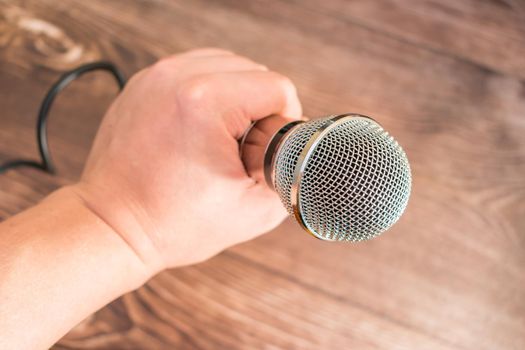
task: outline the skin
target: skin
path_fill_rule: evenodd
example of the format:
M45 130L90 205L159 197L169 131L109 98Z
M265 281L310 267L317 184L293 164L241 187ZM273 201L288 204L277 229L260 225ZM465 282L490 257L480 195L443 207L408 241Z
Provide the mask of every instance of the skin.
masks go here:
M294 85L286 78L248 59L220 49L200 49L166 58L136 74L108 109L98 132L80 181L54 192L37 205L5 221L0 224L0 349L46 349L81 320L119 296L137 288L163 269L198 263L233 245L249 240L274 228L287 216L276 194L262 182L257 182L248 176L238 154L238 140L253 121L275 114L291 119L301 119L301 107Z

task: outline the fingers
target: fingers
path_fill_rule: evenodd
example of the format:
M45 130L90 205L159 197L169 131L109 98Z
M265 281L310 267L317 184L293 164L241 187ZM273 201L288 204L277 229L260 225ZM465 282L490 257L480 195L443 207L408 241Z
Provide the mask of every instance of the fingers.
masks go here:
M201 106L209 101L214 101L213 109L223 117L223 121L231 136L236 139L240 138L251 122L273 114L277 114L292 119L300 119L302 115L302 108L294 84L287 78L275 72L259 71L248 71L244 72L225 72L210 74L193 79L183 86L180 91L181 105L192 107Z
M200 48L192 50L183 53L171 56L172 57L178 57L182 58L186 57L193 58L197 57L216 56L220 56L218 55L224 56L235 55L233 52L225 49L219 48Z
M177 82L178 96L180 105L188 108L201 109L205 107L209 108L219 115L223 116L222 121L232 137L236 139L240 138L252 122L270 115L276 114L293 119L300 119L302 115L302 110L294 84L287 78L277 73L268 71L266 67L247 58L239 56L227 50L211 48L205 48L188 52L163 59L152 68L157 70L158 81ZM209 118L210 113L199 113ZM187 115L195 115L194 112Z
M255 225L258 229L257 232L253 232L254 236L257 235L268 232L276 227L286 219L289 215L276 193L263 184L258 184L248 189L245 193L243 200L243 203L249 212L244 215L250 215L253 211L254 217L251 219L258 224ZM248 238L253 238L253 236Z
M245 57L240 56L228 51L220 49L200 49L164 58L148 69L158 72L158 76L169 77L169 81L183 81L190 78L201 75L224 72L249 71L267 71L268 68Z
M229 74L233 77L229 89L225 89L223 94L229 97L241 96L245 98L239 102L245 116L249 118L247 125L243 125L243 132L250 123L273 114L277 114L294 119L298 119L302 117L302 107L298 97L296 88L290 79L280 74L273 72L243 72L235 74Z
M192 58L189 62L177 62L172 65L174 75L179 79L185 79L193 76L223 72L259 71L268 71L268 67L257 63L247 58L235 55L220 55L216 56L209 56Z

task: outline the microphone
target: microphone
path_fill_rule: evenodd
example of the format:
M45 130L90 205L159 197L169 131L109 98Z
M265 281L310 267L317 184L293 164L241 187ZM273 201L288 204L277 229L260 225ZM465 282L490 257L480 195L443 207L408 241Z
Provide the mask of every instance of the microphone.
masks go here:
M252 124L240 141L240 155L248 174L257 181L264 181L277 192L285 208L307 232L322 240L358 242L376 237L389 228L401 217L407 205L411 189L411 173L407 156L396 140L391 136L372 118L357 114L341 114L308 121L292 121L280 116L270 116Z

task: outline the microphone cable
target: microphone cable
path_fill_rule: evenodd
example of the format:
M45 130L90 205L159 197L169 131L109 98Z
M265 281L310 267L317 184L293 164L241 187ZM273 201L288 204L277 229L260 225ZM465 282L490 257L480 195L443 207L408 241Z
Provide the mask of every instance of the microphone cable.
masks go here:
M53 85L49 90L41 103L38 115L36 127L36 135L38 148L40 156L40 160L18 159L14 159L0 165L0 174L12 169L20 167L32 167L52 174L56 174L56 168L52 159L48 143L47 130L47 122L50 109L57 95L72 82L84 74L90 72L102 70L110 72L115 79L121 91L126 83L126 78L122 73L114 64L104 61L99 61L82 65L74 69L63 74Z

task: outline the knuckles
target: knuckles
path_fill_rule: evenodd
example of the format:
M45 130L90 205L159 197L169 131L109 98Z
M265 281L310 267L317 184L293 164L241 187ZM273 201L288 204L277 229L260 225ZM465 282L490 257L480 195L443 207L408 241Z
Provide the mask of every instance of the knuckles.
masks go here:
M158 61L149 67L150 74L156 77L163 77L167 76L172 75L180 69L181 69L180 64L177 59L171 58L163 58Z
M199 110L208 105L222 92L218 90L217 81L209 74L196 75L183 78L176 74L184 68L184 62L174 56L159 60L159 61L145 70L143 74L148 76L149 81L156 87L162 86L165 92L169 90L169 95L176 99L179 106L187 110ZM255 74L253 84L257 84L258 74L263 74L272 81L271 85L280 90L286 95L291 98L296 98L297 91L293 82L287 77L281 74L271 71L267 71L267 67L260 65L254 65L258 68L262 70Z
M208 101L213 89L211 87L211 80L209 76L205 75L200 75L188 77L182 79L176 73L184 68L183 64L174 58L166 58L159 61L148 68L148 78L154 85L158 86L160 82L164 82L164 88L168 88L172 97L176 98L178 104L187 108L192 109L204 104Z
M268 72L268 74L272 74L273 78L275 81L277 85L281 86L282 89L287 93L291 95L296 94L297 90L295 85L291 80L291 79L281 74L274 72Z
M177 89L177 95L178 101L181 105L186 106L190 108L197 107L203 104L208 100L210 96L212 91L210 79L205 76L196 76L188 79L180 83Z

